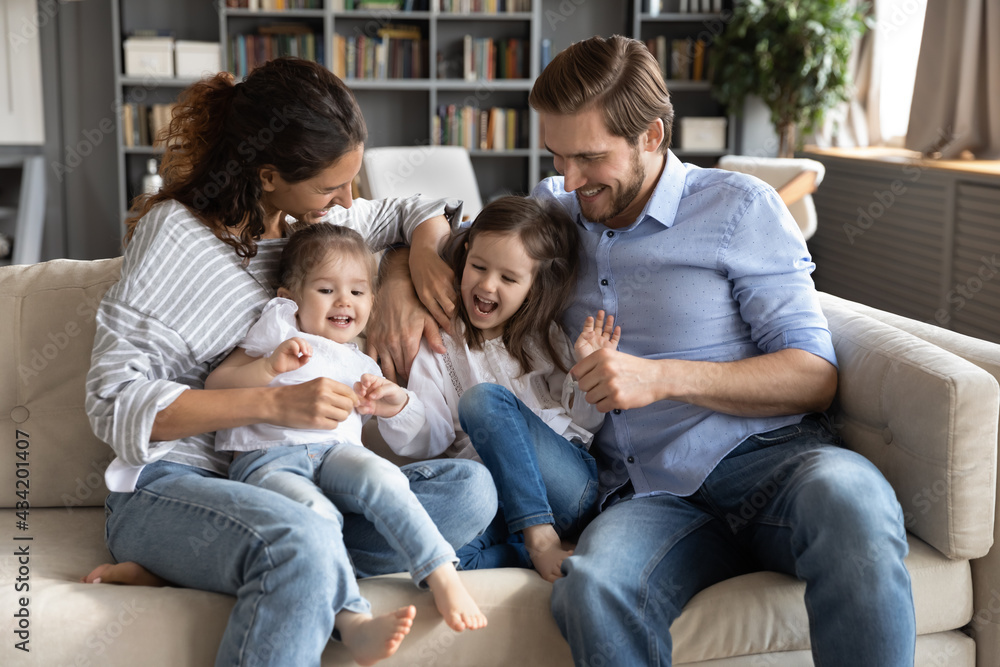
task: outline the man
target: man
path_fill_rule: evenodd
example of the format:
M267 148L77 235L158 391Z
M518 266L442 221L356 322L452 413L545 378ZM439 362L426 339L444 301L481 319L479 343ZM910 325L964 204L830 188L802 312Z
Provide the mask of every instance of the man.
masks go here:
M814 267L795 223L774 190L752 177L682 164L669 150L673 110L656 61L639 41L617 37L583 40L557 55L535 82L529 102L540 114L544 141L561 176L542 181L533 194L560 202L579 224L583 249L577 295L563 319L568 329L599 308L614 315L623 332L618 351L600 350L571 369L590 401L609 414L591 449L600 462L601 513L584 531L553 590L552 610L578 664L671 665L670 625L693 594L722 580L754 570L775 570L805 580L814 661L818 665L913 665L915 626L910 580L903 563L907 548L901 510L888 483L866 459L837 445L820 414L832 402L838 378L832 341L809 275Z

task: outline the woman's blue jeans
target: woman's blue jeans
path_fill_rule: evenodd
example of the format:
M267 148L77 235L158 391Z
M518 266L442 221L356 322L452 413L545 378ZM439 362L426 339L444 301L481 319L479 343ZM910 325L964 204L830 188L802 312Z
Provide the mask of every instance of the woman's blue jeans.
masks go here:
M396 465L361 446L343 443L331 444L278 446L237 455L229 470L230 479L273 491L305 505L343 527L343 515L363 514L406 563L415 583L421 584L432 571L443 564L457 562L454 550L443 537L410 488L409 480Z
M902 560L908 551L902 512L892 488L873 464L859 454L837 446L823 420L808 416L803 422L747 439L720 463L696 493L689 497L661 495L622 499L602 512L584 531L574 553L563 565L565 576L554 583L552 611L573 652L575 664L671 665L671 624L694 594L720 581L752 571L769 570L790 574L806 582L805 602L809 618L813 660L817 667L913 667L916 631L910 578Z
M573 538L595 514L598 490L597 463L580 442L568 440L554 431L506 388L496 384L482 383L464 391L459 403L460 423L495 482L503 519L497 518L486 533L459 553L463 568L525 566L523 546L515 535L533 525L552 524L560 537ZM495 557L498 552L511 554L508 560Z
M106 544L117 562L134 561L177 585L233 595L237 598L216 657L216 665L316 666L333 629L335 614L342 609L361 611L355 578L405 570L406 565L367 519L360 515L345 515L343 528L305 506L273 492L227 479L197 468L163 461L145 466L133 493L111 493L107 500ZM486 468L469 461L445 460L414 463L402 469L413 491L452 547L461 546L481 533L496 513L495 490Z

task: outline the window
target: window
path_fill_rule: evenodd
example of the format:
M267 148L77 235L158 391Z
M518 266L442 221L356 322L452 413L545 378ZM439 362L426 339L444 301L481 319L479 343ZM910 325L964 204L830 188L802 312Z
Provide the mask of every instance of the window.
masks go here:
M923 29L926 0L877 0L876 9L878 40L876 64L881 67L877 79L880 83L879 105L881 133L884 144L902 146L907 130L918 58Z

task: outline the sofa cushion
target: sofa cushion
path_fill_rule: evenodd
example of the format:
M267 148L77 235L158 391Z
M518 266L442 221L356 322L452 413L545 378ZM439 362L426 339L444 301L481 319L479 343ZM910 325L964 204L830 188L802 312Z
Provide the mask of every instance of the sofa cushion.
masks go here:
M30 549L31 652L20 665L148 665L146 658L156 656L155 665L210 665L234 600L229 596L187 589L162 589L80 584L77 579L110 557L103 543L103 512L97 508L56 508L33 511ZM429 593L416 590L407 574L362 579L361 590L378 612L413 603L418 609L416 625L395 659L384 664L444 666L571 665L569 650L549 612L550 585L531 570L502 569L463 572L461 577L490 620L486 630L456 634L447 628L435 610ZM785 575L761 571L722 582L695 595L673 626L675 664L685 664L744 655L805 650L809 647L803 583ZM972 616L972 595L968 561L949 559L911 535L907 565L913 584L918 634L924 637L962 627ZM11 548L0 554L0 609L17 610L13 581L19 566ZM331 642L324 654L324 665L353 665L342 646ZM4 524L0 537L8 546L17 532L11 524ZM4 627L9 638L15 621L10 610Z
M832 415L845 444L875 463L896 491L909 530L951 558L977 558L987 553L993 540L997 429L1000 416L1000 386L991 374L958 356L829 298L820 301L829 322L840 367L840 383Z
M32 507L62 507L102 505L107 492L102 475L113 454L110 448L94 436L84 409L84 384L93 345L97 307L108 288L119 278L121 258L95 261L58 260L29 266L0 268L0 339L7 345L0 359L0 425L6 433L23 432L22 449L26 449L30 475L30 502ZM6 489L15 489L15 442L5 438L0 466L0 483ZM0 504L12 508L15 495L5 494Z

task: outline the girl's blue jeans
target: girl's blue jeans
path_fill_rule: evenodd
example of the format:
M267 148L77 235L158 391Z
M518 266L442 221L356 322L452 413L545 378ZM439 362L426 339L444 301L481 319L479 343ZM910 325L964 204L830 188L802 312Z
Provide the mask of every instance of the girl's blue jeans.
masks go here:
M723 459L696 493L688 497L665 495L625 497L603 511L583 532L573 555L562 564L565 576L554 583L551 609L572 650L575 664L670 665L672 657L671 625L694 594L720 581L753 571L768 570L785 573L804 581L813 660L817 667L867 666L894 667L913 666L916 632L910 577L903 561L908 550L902 512L892 488L874 465L860 455L839 446L821 418L807 417L800 423L749 438Z
M402 571L408 566L362 514L343 515L343 527L303 505L268 490L233 481L204 470L162 460L145 467L133 493L111 493L107 500L106 542L116 562L135 561L156 574L180 586L223 593L236 597L216 658L216 665L316 666L333 629L335 614L342 609L361 610L347 605L358 597L355 578ZM487 470L473 461L439 460L411 464L402 468L412 490L452 547L461 546L481 533L496 513L495 490Z
M457 561L454 550L441 534L410 488L409 481L397 466L371 451L357 445L338 443L330 444L279 446L243 453L235 458L229 469L229 478L273 491L308 506L323 516L343 527L344 514L363 514L406 563L406 568L418 585L435 569L443 564Z
M460 423L495 482L502 512L484 535L458 553L464 569L510 566L531 567L517 533L533 525L552 524L561 537L573 538L595 514L598 491L597 463L579 441L570 441L554 431L506 388L495 384L481 383L464 392L459 403Z

